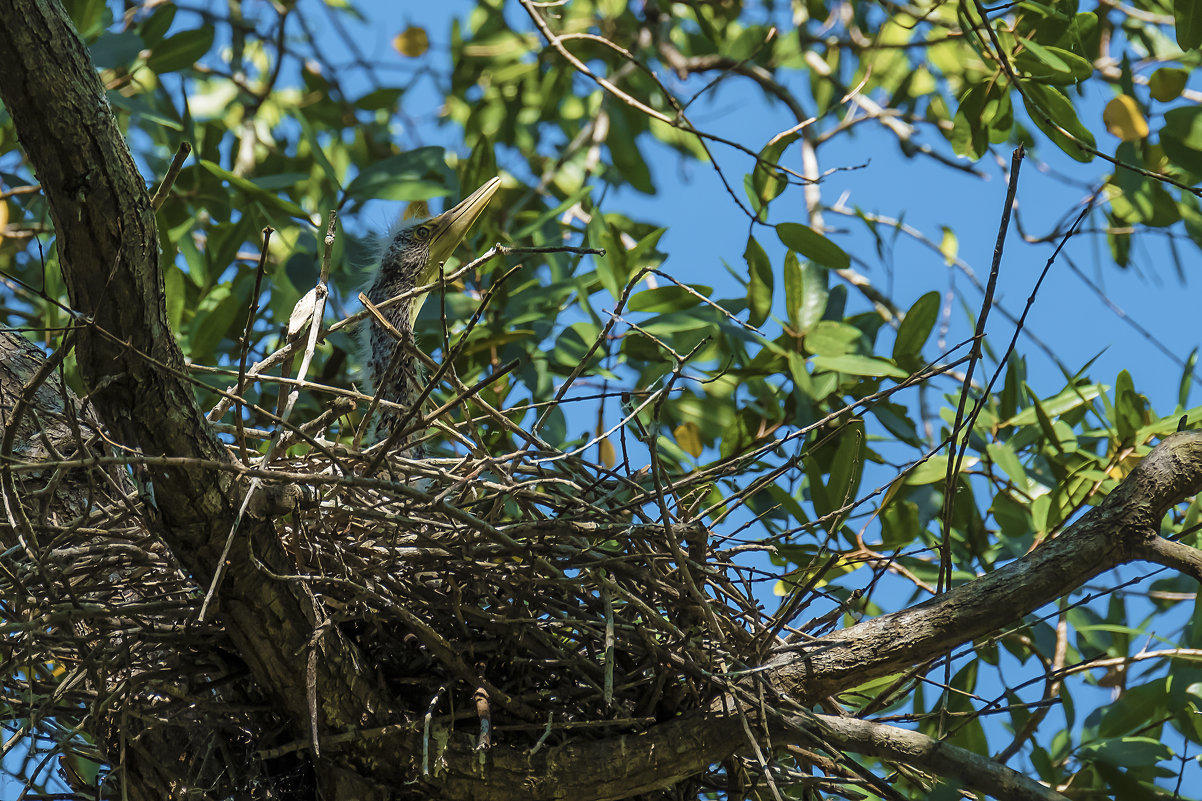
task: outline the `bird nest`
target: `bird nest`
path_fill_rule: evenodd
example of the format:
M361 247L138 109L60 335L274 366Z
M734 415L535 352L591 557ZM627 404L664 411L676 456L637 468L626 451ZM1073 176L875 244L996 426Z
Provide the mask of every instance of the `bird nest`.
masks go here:
M409 721L429 719L478 738L481 748L495 741L537 749L560 742L628 733L709 703L723 690L722 676L735 664L753 664L774 638L753 598L751 580L682 509L710 486L701 476L669 486L669 476L608 470L569 454L523 451L501 458L428 459L416 462L347 450L315 449L250 467L270 508L247 511L268 518L292 562L290 579L304 582L328 620L351 637ZM264 699L222 627L220 614L199 615L208 590L179 568L156 529L152 500L137 480L146 458L113 456L95 421L76 414L52 375L23 432L18 430L4 489L9 505L0 587L5 634L0 658L11 715L32 721L31 731L66 770L80 758L112 762L111 744L127 737L130 750L157 731L197 739L195 773L215 751L210 739L224 732L224 781L251 782L258 771L232 764L272 758L273 748L289 741L287 720L264 731ZM120 708L137 716L112 718L109 746L79 734L86 719Z
M315 456L289 469L339 479L320 484L278 528L283 543L295 556L299 573L313 578L333 619L354 634L408 712L419 717L434 709L469 730L530 745L566 737L602 737L637 729L707 703L721 690L713 678L732 658L746 659L756 640L745 620L759 618L747 587L712 561L701 525L665 524L644 515L657 492L645 475L641 483L575 459L546 462L521 452L506 459L391 461L393 474L408 484L361 478L360 467Z

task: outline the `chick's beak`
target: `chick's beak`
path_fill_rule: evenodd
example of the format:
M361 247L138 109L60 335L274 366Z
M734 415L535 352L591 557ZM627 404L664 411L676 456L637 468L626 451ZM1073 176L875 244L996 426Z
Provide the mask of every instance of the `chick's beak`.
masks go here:
M440 265L448 259L500 187L502 180L498 177L494 177L458 204L429 221L434 230L431 237L428 264L432 272L423 283L433 280Z

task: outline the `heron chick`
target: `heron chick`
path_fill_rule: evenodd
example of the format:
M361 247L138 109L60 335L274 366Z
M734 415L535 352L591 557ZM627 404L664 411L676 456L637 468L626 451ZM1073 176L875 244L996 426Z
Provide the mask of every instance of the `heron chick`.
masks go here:
M379 305L392 298L433 283L439 277L441 265L448 259L500 187L501 178L493 178L458 204L439 215L426 220L400 220L390 229L380 262L366 296L373 304ZM382 315L401 335L400 342L377 321L372 322L369 337L369 366L372 383L379 398L404 408L381 406L374 428L376 440L387 440L396 427L414 419L413 405L421 393L423 377L421 366L415 355L414 324L427 293L423 293L406 298L380 311ZM422 456L421 448L397 442L397 447L409 455Z

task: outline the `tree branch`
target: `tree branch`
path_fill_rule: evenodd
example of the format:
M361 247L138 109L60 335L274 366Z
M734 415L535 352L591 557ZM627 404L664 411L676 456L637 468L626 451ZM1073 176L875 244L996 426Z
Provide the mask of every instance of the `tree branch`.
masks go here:
M770 662L778 688L794 697L813 701L913 665L1017 621L1030 612L1069 593L1089 579L1124 562L1156 556L1158 562L1173 557L1172 567L1190 567L1190 575L1197 575L1198 557L1182 558L1186 547L1159 538L1159 523L1168 509L1202 489L1202 432L1192 431L1168 435L1103 501L1060 535L1018 560L923 604L866 621L818 639L804 654L783 653Z
M1067 801L1065 796L985 756L917 732L857 718L815 715L792 719L795 724L820 736L825 743L843 750L918 767L940 776L958 780L964 788L976 790L1009 801Z

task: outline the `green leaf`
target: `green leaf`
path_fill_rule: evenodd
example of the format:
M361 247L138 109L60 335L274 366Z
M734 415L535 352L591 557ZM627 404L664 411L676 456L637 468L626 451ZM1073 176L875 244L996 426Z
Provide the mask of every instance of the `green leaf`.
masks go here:
M631 311L659 313L665 313L690 308L700 303L699 295L708 297L713 290L709 287L698 285L690 287L695 291L690 293L686 288L675 285L671 285L638 292L630 298L628 307Z
M102 0L67 0L63 4L64 9L70 17L81 37L86 41L99 34L105 25L105 19L106 3Z
M186 282L183 272L178 266L171 264L164 270L164 290L167 315L171 330L180 331L186 299Z
M95 66L102 69L108 68L127 67L135 61L145 45L141 37L130 31L121 32L105 32L88 47Z
M320 142L316 135L314 127L304 115L298 113L296 117L301 127L304 138L315 161L331 184L336 192L342 192L342 186L337 171L328 159Z
M1058 417L1091 402L1108 389L1104 384L1090 384L1085 386L1069 387L1063 390L1055 396L1043 400L1040 405L1044 413L1050 417ZM1004 422L1000 423L1000 427L1021 426L1027 426L1037 422L1037 412L1033 405L1020 412Z
M216 164L205 159L200 159L197 164L212 174L226 181L233 187L239 190L249 198L256 200L273 207L293 217L309 222L309 214L298 205L256 185L251 181L230 172Z
M935 455L917 466L911 471L905 474L904 481L905 485L925 485L945 480L948 466L948 457L941 455ZM971 460L965 459L966 464Z
M1164 116L1164 124L1159 133L1160 142L1166 155L1177 164L1196 176L1202 176L1202 107L1191 105L1168 110Z
M1190 353L1186 360L1179 385L1178 398L1178 404L1181 409L1188 408L1189 395L1193 384L1193 375L1198 359L1198 348L1195 347Z
M147 60L147 66L156 73L161 74L187 69L207 53L214 41L214 28L210 25L204 25L199 28L184 30L165 39L155 46Z
M804 344L807 351L812 354L828 356L840 356L857 350L864 334L858 328L844 323L827 320L822 320L815 324L806 336Z
M1090 162L1094 155L1085 148L1096 149L1096 142L1091 132L1081 123L1069 98L1056 88L1033 81L1022 81L1024 103L1033 121L1060 149L1077 161Z
M1160 102L1169 102L1179 97L1185 88L1189 73L1185 70L1179 68L1163 67L1156 70L1148 79L1148 86L1151 97Z
M827 287L830 275L827 271L811 262L801 264L795 252L786 251L784 266L784 277L787 311L791 327L795 333L804 334L821 320L826 308L828 296Z
M850 258L841 248L821 234L809 227L798 223L787 222L776 225L778 236L787 247L824 266L836 269L846 269L850 264Z
M1115 407L1114 418L1120 443L1127 445L1135 444L1136 434L1145 421L1146 399L1135 392L1133 380L1127 370L1122 370L1117 376L1115 388Z
M771 310L774 279L769 259L763 248L753 236L749 238L743 255L748 267L748 282L747 303L750 314L749 319L750 325L759 327L766 320Z
M1076 83L1090 77L1093 71L1093 65L1086 59L1070 51L1058 47L1041 45L1032 39L1019 39L1027 49L1014 58L1014 65L1022 72L1033 78L1052 84L1067 84Z
M783 271L786 311L790 327L794 332L801 333L800 318L800 309L803 301L804 283L798 258L793 251L787 251Z
M604 255L593 257L597 267L597 274L602 284L616 300L621 297L628 279L625 248L621 247L619 237L600 212L592 214L587 228L588 240L590 247L601 249L605 251Z
M246 307L244 296L250 293L243 291L248 287L244 284L235 289L233 283L225 283L214 288L201 304L189 327L189 355L194 359L206 362L216 361L215 357L219 343L228 335L235 336L233 329L239 316L245 317Z
M175 4L164 4L154 11L141 25L139 31L141 37L147 47L153 48L159 44L170 28L177 10Z
M866 442L863 419L853 419L842 429L837 449L831 464L827 486L828 499L834 504L834 508L843 508L854 501L859 487L865 462ZM828 526L828 530L835 530L838 526L833 523Z
M917 504L895 497L889 504L882 509L880 516L882 541L885 546L891 549L904 547L914 541L923 531Z
M784 150L801 136L800 132L793 132L782 136L774 137L759 154L759 158L750 176L749 187L749 195L761 208L780 195L787 186L788 175L772 165L778 163Z
M637 143L638 136L647 123L641 117L641 112L630 111L624 106L615 107L610 103L610 125L606 141L614 166L625 183L642 193L652 195L656 192L649 169Z
M396 201L412 201L425 200L450 194L448 185L449 171L445 164L444 150L440 147L430 146L416 149L372 163L358 174L346 187L345 194L348 199L358 202L373 199Z
M1174 0L1174 17L1177 42L1182 49L1188 51L1202 46L1202 5L1195 0Z
M600 332L600 327L590 322L583 321L574 323L564 330L556 340L555 345L549 352L550 359L559 367L569 370L576 368L585 358ZM592 356L592 362L598 361L602 352L600 348Z
M932 290L920 297L906 313L898 328L892 353L894 360L900 365L914 371L922 366L921 351L930 335L937 320L940 307L940 293Z
M978 84L969 88L961 98L954 116L952 129L949 140L956 155L975 160L981 158L988 149L989 138L984 120L984 110L992 92L997 92L995 81L987 85Z
M1140 766L1150 766L1173 757L1172 750L1159 740L1148 737L1129 736L1110 739L1084 745L1080 749L1080 757L1085 760L1097 760L1118 767L1128 769Z
M994 442L987 445L987 451L990 457L1003 471L1010 479L1018 490L1025 493L1030 489L1027 475L1017 455L1008 443Z
M890 377L900 379L908 378L910 373L898 367L887 359L850 354L838 356L830 356L818 355L813 357L813 364L818 368L825 370L866 377Z

